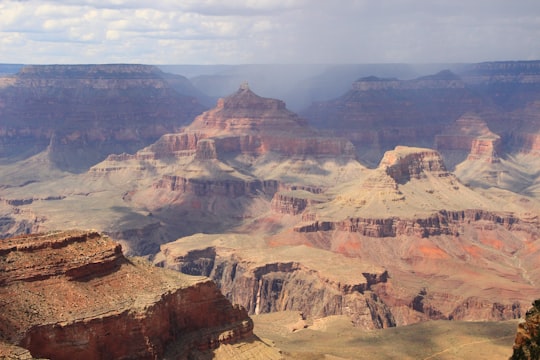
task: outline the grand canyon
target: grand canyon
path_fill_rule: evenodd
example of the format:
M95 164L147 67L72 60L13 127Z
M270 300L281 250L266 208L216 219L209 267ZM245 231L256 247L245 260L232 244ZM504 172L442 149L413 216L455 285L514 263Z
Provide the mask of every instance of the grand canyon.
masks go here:
M468 358L505 359L534 353L535 328L540 289L540 61L508 61L444 66L355 66L313 67L284 82L284 75L262 80L267 67L231 67L230 72L208 66L206 76L183 77L184 67L140 65L56 65L0 66L0 282L0 355L23 358L328 359L443 359ZM526 317L534 326L517 323ZM291 66L283 66L283 73L291 74Z

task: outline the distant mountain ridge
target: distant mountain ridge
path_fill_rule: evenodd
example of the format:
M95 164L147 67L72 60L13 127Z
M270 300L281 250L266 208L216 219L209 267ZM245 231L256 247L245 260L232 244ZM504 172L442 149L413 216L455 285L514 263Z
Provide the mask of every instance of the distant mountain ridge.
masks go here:
M72 171L83 171L113 152L132 152L156 140L160 135L177 130L206 108L190 94L183 95L174 90L164 78L165 74L155 67L143 65L119 64L115 65L35 65L22 67L17 74L0 79L0 120L0 161L6 162L27 157L49 148L52 161L60 168Z

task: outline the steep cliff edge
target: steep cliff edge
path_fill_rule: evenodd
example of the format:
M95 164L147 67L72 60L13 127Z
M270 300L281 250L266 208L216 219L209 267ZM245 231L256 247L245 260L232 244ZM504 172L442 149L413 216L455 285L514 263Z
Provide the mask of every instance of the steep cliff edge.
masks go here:
M299 311L307 318L313 319L334 315L347 315L354 325L366 329L371 329L391 327L396 325L390 310L373 291L374 285L388 282L388 273L379 266L355 261L338 254L310 247L302 246L267 248L256 237L238 234L218 235L197 234L161 246L161 252L155 256L154 263L160 266L177 270L183 273L208 276L216 282L223 293L232 301L244 305L250 314L258 314L282 311Z
M187 276L153 267L144 260L124 258L119 245L95 232L70 231L17 237L3 240L0 245L1 286L0 291L0 335L3 341L29 350L32 356L61 359L86 358L135 358L140 359L161 358L167 353L174 354L175 358L186 358L196 353L211 352L222 344L239 344L245 341L254 342L257 346L247 346L246 359L261 350L269 358L277 358L275 351L259 343L252 333L253 325L245 310L231 304L208 278Z

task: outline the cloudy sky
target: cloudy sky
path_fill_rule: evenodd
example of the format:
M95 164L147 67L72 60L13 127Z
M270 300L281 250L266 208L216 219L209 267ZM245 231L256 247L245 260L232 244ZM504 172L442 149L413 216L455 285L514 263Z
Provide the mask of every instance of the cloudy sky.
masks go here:
M0 63L120 63L183 64L307 63L376 63L475 62L493 60L540 59L540 0L64 0L0 0Z

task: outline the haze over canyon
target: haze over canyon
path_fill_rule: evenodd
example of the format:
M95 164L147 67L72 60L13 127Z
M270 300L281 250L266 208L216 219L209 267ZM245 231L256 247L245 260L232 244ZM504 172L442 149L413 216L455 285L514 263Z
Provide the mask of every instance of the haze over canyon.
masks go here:
M486 338L464 340L459 358L509 358L517 324L540 294L540 61L505 61L468 64L172 66L120 64L102 65L0 65L0 354L53 358L303 358L354 358L343 344L327 344L326 330L354 334L387 334L389 341L402 341L400 329L435 334L440 327L451 326L475 327ZM450 351L444 341L417 351L402 347L404 358L427 358ZM520 333L516 339L515 350L535 335ZM325 340L306 349L300 345L309 338ZM381 358L392 352L380 344ZM477 340L487 347L468 347Z

